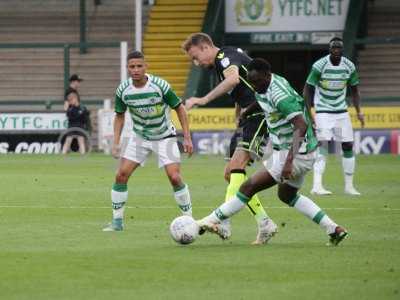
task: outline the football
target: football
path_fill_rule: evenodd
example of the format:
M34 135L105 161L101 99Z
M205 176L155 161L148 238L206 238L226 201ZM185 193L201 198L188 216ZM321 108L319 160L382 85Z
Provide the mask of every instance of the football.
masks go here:
M180 244L189 244L194 242L198 235L200 229L197 223L192 217L188 216L179 216L172 221L170 225L170 233L174 241Z

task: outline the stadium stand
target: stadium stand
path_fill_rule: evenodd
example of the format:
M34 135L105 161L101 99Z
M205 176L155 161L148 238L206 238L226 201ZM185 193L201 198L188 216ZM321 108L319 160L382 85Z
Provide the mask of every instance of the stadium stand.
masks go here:
M48 0L34 1L14 0L14 1L0 1L0 44L11 43L79 43L79 1L73 0ZM0 101L37 99L44 100L62 100L63 95L64 63L63 48L5 48L0 46L0 63L3 70L0 75ZM83 100L111 98L120 78L120 67L119 48L89 48L86 54L80 54L78 48L70 48L70 73L79 73L85 80L81 90L81 95ZM113 42L128 41L130 47L134 38L134 0L102 0L100 5L94 5L94 1L86 0L87 30L87 42ZM145 4L143 16L145 20L148 8Z
M386 44L366 44L365 49L358 52L358 60L361 82L360 89L363 96L370 97L391 97L400 95L400 58L398 54L400 53L400 44L384 43ZM378 1L369 1L368 14L368 38L374 39L400 36L400 1L380 0Z
M150 66L149 72L160 76L168 80L179 96L183 96L185 88L190 65L189 61L185 56L180 47L185 38L191 33L201 31L205 12L207 7L208 0L158 0L149 13L149 20L144 37L143 50L146 56Z

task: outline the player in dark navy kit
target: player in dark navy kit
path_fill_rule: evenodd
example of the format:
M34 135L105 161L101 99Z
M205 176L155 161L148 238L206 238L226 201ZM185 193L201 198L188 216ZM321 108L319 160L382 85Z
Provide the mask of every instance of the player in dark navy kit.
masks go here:
M247 71L246 66L253 60L243 52L240 48L228 47L219 48L215 46L212 40L207 34L201 33L195 33L190 35L182 45L183 50L187 53L195 65L206 69L215 68L221 82L204 97L192 97L186 100L185 105L188 110L197 105L205 105L223 95L229 93L235 102L237 119L239 120L239 116L248 106L256 101L254 91L251 86L247 81ZM227 188L225 200L228 201L235 196L240 186L246 179L245 169L249 162L255 157L263 157L262 147L265 141L265 137L267 130L263 111L260 107L244 119L237 121L238 125L238 129L234 135L231 144L234 151L231 151L231 158L225 170L225 177L229 184ZM261 244L265 242L264 235L271 235L270 228L276 228L276 226L271 226L273 222L266 213L259 200L256 194L247 205L258 223L258 234L254 244ZM222 224L222 228L226 231L224 235L228 237L231 235L229 219Z

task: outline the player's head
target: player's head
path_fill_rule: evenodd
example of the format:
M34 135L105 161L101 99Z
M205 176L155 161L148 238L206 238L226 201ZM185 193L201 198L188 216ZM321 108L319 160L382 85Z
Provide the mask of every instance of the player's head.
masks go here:
M255 58L249 63L247 67L248 73L247 78L250 83L258 93L265 93L268 88L271 78L271 66L269 62L264 59L260 58Z
M218 51L209 35L199 32L201 33L193 33L186 39L182 45L182 49L186 52L191 59L195 65L207 68L213 67L216 55Z
M128 54L127 59L127 64L128 72L131 78L135 81L141 81L145 76L146 71L147 69L147 65L145 61L144 56L140 51L133 51Z
M331 56L335 59L340 59L343 54L343 48L344 48L342 39L338 37L335 37L331 39L329 43L329 51Z

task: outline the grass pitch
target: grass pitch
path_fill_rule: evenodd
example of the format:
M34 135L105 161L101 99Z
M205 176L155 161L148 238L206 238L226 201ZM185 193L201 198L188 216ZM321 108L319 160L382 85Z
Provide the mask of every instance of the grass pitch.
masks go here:
M340 160L332 156L327 164L326 186L335 193L331 197L312 197L336 222L345 226L350 232L349 238L338 247L326 247L327 236L319 227L277 199L275 189L261 193L261 198L270 215L279 226L279 234L266 246L250 246L256 234L255 222L246 210L233 218L233 238L225 242L212 235L200 236L193 245L183 246L175 244L169 236L168 225L178 213L167 178L152 159L135 173L129 182L129 196L124 232L106 233L100 230L111 219L110 190L117 164L112 158L101 155L71 156L3 155L0 160L0 299L234 299L400 299L400 159L394 156L359 156L356 174L356 186L362 193L362 197L348 197L343 194L343 180ZM203 217L224 200L225 184L222 177L224 162L221 157L197 156L183 161L183 174L192 194L195 218ZM311 177L310 173L302 193L309 195Z

